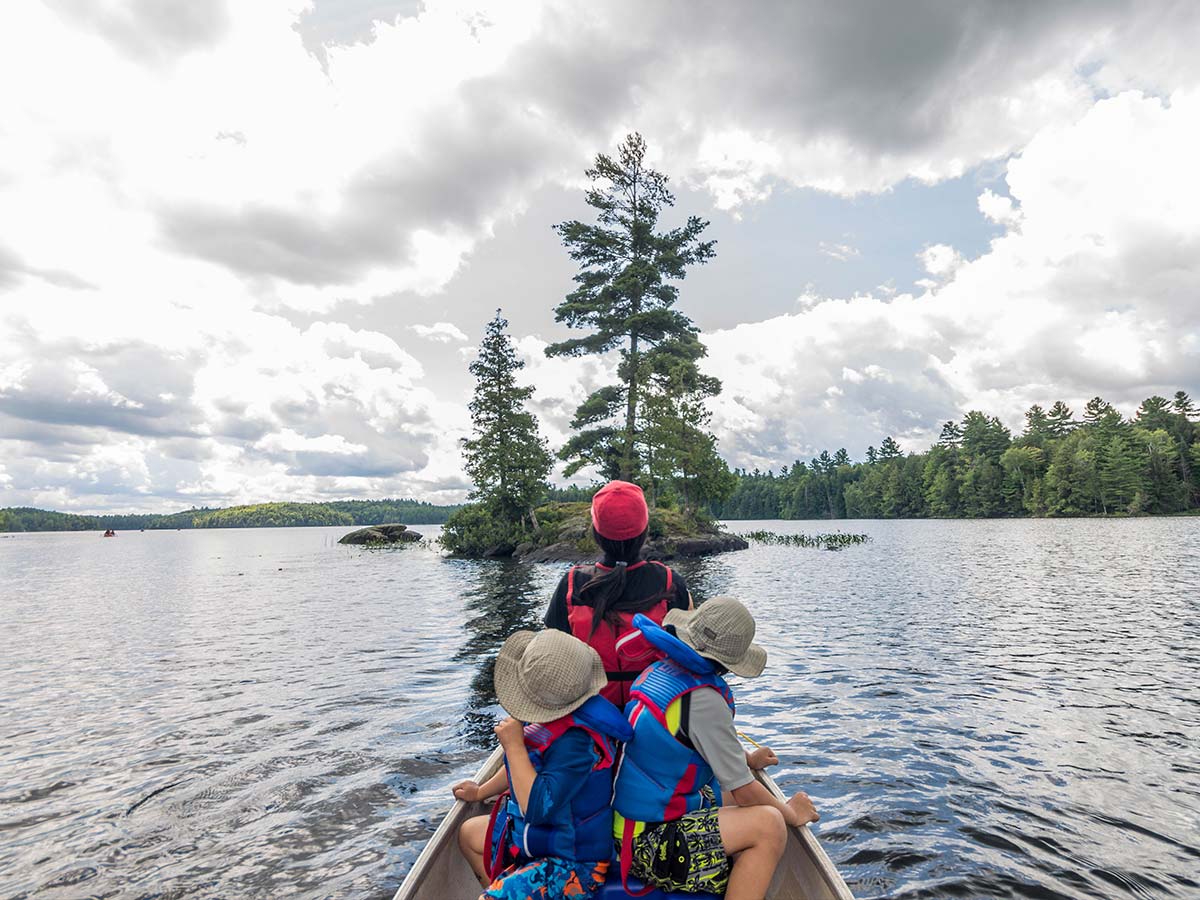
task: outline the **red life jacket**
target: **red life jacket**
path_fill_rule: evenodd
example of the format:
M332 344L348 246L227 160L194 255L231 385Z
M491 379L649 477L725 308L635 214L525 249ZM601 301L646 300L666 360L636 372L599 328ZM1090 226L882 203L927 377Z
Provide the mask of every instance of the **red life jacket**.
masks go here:
M569 624L573 635L593 647L600 654L609 682L600 694L622 710L630 698L630 686L647 666L665 655L642 637L640 632L632 626L632 618L640 612L660 626L669 607L668 599L673 583L673 574L670 567L658 561L640 561L628 566L627 573L650 563L664 569L666 582L663 599L646 610L619 612L619 626L604 620L592 634L593 609L589 606L574 603L576 571L583 569L594 578L597 571L608 572L612 569L599 563L589 566L573 566L568 573L566 600Z

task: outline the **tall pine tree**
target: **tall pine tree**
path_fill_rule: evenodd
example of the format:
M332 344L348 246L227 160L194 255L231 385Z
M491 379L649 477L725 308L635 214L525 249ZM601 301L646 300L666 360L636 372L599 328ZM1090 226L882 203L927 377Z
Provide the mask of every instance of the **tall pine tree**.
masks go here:
M568 221L555 227L571 257L580 264L575 288L555 310L556 321L591 333L549 345L547 356L576 356L620 350L619 384L599 388L579 406L572 424L577 431L558 455L568 462L567 475L594 464L605 478L636 479L644 461L644 447L638 436L645 386L656 350L671 342L692 342L704 349L695 338L697 330L689 318L673 308L679 290L672 282L685 278L687 267L712 259L714 242L700 240L708 222L691 215L683 227L662 231L657 227L661 212L675 203L664 175L646 166L646 142L635 132L619 146L616 160L602 153L586 173L593 185L585 200L596 212L596 224Z

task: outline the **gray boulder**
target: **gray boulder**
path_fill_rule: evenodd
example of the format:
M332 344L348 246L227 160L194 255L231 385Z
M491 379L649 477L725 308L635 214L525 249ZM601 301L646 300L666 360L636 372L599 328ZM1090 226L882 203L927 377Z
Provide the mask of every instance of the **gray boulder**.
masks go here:
M405 524L394 523L371 526L354 531L344 536L339 540L339 544L358 545L383 545L414 542L421 540L423 536L419 532L410 531Z

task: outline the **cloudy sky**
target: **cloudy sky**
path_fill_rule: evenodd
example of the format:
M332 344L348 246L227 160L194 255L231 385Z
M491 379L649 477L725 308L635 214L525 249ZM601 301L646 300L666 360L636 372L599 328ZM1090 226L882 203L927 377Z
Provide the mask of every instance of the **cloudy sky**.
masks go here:
M683 282L680 305L703 330L709 372L724 380L713 423L730 464L766 468L844 445L856 459L888 433L912 450L928 445L943 420L980 407L1018 426L1029 403L1103 396L1129 412L1147 395L1200 387L1200 5L1189 2L666 2L443 3L438 0L49 0L3 4L0 25L0 503L85 511L154 510L277 499L407 496L446 502L465 494L456 440L467 431L468 363L488 317L502 306L523 355L546 435L560 445L574 405L607 375L605 361L546 360L541 349L564 334L552 316L575 271L550 226L586 214L582 172L594 155L640 129L677 195L675 214L707 217L718 257Z

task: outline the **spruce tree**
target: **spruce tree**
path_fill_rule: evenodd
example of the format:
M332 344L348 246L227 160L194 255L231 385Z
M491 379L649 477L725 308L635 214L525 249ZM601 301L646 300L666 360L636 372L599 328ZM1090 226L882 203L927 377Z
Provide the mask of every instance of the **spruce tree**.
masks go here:
M492 516L504 522L518 524L527 518L536 531L537 525L534 508L545 494L547 476L551 467L551 458L534 417L524 406L533 394L533 387L518 387L515 376L525 363L517 357L506 329L508 324L498 309L495 316L489 323L476 360L469 367L477 382L474 396L469 406L473 428L472 436L463 441L465 468L475 485L470 498L485 504Z
M556 321L591 333L555 343L545 349L548 356L576 356L620 350L619 384L599 388L579 406L572 424L577 432L558 455L568 462L567 475L587 465L597 466L604 477L635 480L642 462L638 430L643 400L643 388L655 351L665 343L694 341L697 330L689 318L673 308L679 290L672 282L685 278L687 267L712 259L714 242L700 240L708 222L692 215L681 228L658 230L659 214L674 203L665 175L645 166L646 142L635 132L619 146L616 159L600 153L586 175L593 182L585 200L596 212L596 224L568 221L555 227L571 257L580 264L575 288L555 310Z

